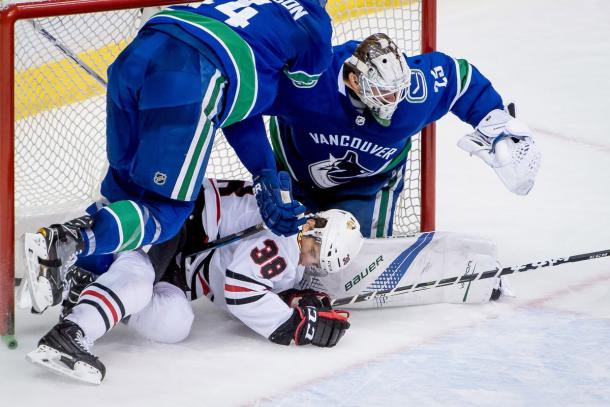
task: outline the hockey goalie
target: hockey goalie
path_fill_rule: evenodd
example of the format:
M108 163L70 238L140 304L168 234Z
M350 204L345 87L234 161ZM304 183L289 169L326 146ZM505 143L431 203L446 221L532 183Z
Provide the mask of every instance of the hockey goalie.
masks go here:
M332 301L348 298L359 299L345 302L340 308L361 308L438 303L482 303L499 297L503 290L500 279L496 278L391 296L367 295L395 291L406 285L496 268L496 247L484 239L451 233L426 233L412 237L363 240L358 222L350 213L340 210L330 210L311 215L297 236L278 236L266 230L212 250L201 252L207 241L221 238L262 222L250 182L206 180L193 212L176 237L149 250L126 252L116 255L108 270L86 270L82 264L73 265L68 274L61 321L42 337L36 349L27 356L30 361L57 372L89 383L100 383L106 372L105 366L91 351L92 344L121 321L145 337L158 342L175 343L184 340L189 334L194 318L191 301L204 296L262 336L275 343L334 347L350 327L348 311L331 307Z

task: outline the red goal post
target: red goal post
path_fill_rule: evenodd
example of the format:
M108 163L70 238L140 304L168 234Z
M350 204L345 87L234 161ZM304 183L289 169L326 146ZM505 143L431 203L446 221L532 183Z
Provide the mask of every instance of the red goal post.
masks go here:
M19 73L16 63L16 23L24 20L53 18L57 16L68 16L176 4L182 1L154 0L48 0L35 2L3 2L8 4L0 5L0 336L14 335L14 289L16 257L23 254L15 253L16 231L15 221L16 201L29 198L16 197L16 170L20 171L21 160L16 160L16 129L23 116L15 113L22 102L16 99L15 78ZM417 46L406 46L397 41L408 53L430 52L436 48L436 0L330 0L327 7L337 27L341 26L341 40L362 38L373 33L402 27L391 19L419 19L409 26ZM435 130L433 124L422 131L419 149L418 167L413 170L417 191L415 199L416 212L415 216L419 230L433 230L435 226ZM367 19L361 17L375 12L375 24L368 26ZM62 118L59 122L50 122L49 126L69 127ZM39 163L25 165L27 173ZM409 9L404 14L396 12L399 8ZM36 213L38 207L32 206L30 213ZM217 175L223 172L213 171L211 175ZM44 111L44 116L48 118L48 111ZM18 94L24 93L20 86ZM100 37L107 33L99 32Z

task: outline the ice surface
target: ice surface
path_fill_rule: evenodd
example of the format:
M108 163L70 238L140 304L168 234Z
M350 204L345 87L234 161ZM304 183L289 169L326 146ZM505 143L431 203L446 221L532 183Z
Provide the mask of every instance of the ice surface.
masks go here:
M610 259L600 259L512 277L511 282L519 297L481 306L439 305L394 309L356 311L351 314L352 328L335 349L283 347L268 342L207 304L198 304L193 332L186 342L170 347L141 340L121 325L94 347L109 371L101 387L86 386L52 375L24 362L24 356L57 319L51 312L40 317L18 312L17 327L20 346L15 352L0 348L0 392L3 406L177 406L258 405L417 406L483 406L610 405ZM439 50L468 59L490 78L506 99L516 101L518 115L536 130L544 158L537 184L527 197L516 197L507 192L490 169L454 147L459 137L470 129L451 116L440 121L438 128L437 228L486 235L498 242L502 262L507 265L610 248L610 237L610 122L607 118L610 89L610 3L602 1L501 0L439 0Z

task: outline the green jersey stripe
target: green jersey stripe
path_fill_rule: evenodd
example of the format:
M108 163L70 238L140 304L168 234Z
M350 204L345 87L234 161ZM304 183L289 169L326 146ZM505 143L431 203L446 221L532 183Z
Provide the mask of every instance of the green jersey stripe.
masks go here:
M209 145L210 131L213 127L210 118L206 115L206 111L210 111L215 108L221 95L219 90L224 83L224 78L221 76L220 71L216 71L210 81L202 102L200 117L194 135L183 163L177 180L172 191L171 199L187 200L188 191L192 190L193 178L193 174L196 175L195 169L202 158L205 154L204 145ZM212 99L214 95L216 99Z
M220 100L221 91L224 89L224 85L226 81L222 75L219 80L215 83L212 94L210 99L217 102L214 104L209 104L205 107L204 112L207 117L211 120L214 117L218 110L218 103Z
M460 85L461 93L466 89L467 85L468 78L470 74L470 65L467 60L463 59L459 59L457 60L459 68Z
M185 180L181 185L177 199L182 200L188 200L192 193L193 182L197 175L195 168L199 166L199 159L205 154L204 145L208 144L207 142L210 137L210 130L213 130L212 121L206 120L204 127L201 133L202 137L199 137L195 147L193 156L197 158L190 161L185 176Z
M255 106L258 90L258 80L256 70L256 63L254 54L249 44L227 25L221 22L199 14L181 10L165 10L155 15L178 20L202 30L217 41L225 50L235 69L237 81L236 92L225 120L219 126L224 127L240 121L247 117Z
M396 157L386 164L387 165L378 172L379 173L383 173L389 171L393 169L400 163L404 160L410 151L412 146L412 142L411 138L410 138L403 149Z
M390 208L395 188L396 188L398 179L402 176L402 170L395 174L394 174L386 186L381 189L381 197L379 205L378 220L376 234L377 238L385 237L389 228L388 222L394 221L390 217Z
M119 249L119 251L126 251L133 250L141 246L144 236L144 220L139 206L134 201L125 201L131 207L129 210L125 204L126 211L136 212L137 218L137 223L134 214L130 215L130 220L135 223L126 226L128 229L123 229L123 237L127 236L123 244Z
M283 170L288 170L294 180L299 181L293 170L289 164L285 152L284 147L279 134L279 128L276 116L271 116L269 125L270 131L270 136L275 158L280 164Z
M143 238L144 226L141 212L136 204L131 201L117 201L103 208L103 210L107 210L113 217L116 221L119 233L119 241L113 252L117 252L136 249L141 243Z
M378 222L377 227L376 238L380 238L384 236L385 223L387 212L389 196L389 191L384 188L381 192L381 197Z
M459 99L467 90L470 84L472 71L470 65L467 60L461 59L453 59L455 64L456 72L456 81L457 83L455 96L450 105L451 110L455 104Z

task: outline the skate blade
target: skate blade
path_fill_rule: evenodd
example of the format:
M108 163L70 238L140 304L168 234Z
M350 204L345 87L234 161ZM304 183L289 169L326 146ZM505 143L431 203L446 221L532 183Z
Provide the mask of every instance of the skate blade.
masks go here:
M38 274L40 269L38 258L47 258L46 243L44 237L39 234L30 233L26 233L24 241L26 265L25 275L29 292L31 301L31 305L34 310L41 313L52 304L53 300L50 284L45 278L38 278Z
M26 360L34 364L41 366L46 369L67 377L84 382L97 385L101 384L102 376L100 371L96 368L84 362L80 361L76 362L73 370L61 361L61 352L44 345L41 345L35 350L26 355Z

